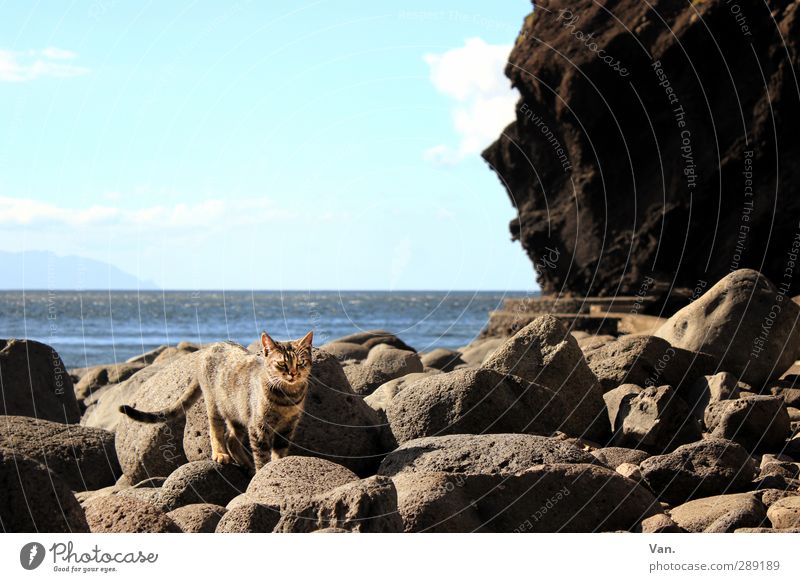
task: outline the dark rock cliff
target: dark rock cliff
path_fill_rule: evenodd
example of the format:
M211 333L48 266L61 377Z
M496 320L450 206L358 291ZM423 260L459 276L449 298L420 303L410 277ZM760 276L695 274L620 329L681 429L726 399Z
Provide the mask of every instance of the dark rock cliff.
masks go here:
M516 119L483 154L506 188L519 216L510 225L513 238L519 239L532 260L543 290L593 295L657 293L708 287L733 269L747 267L758 269L791 294L800 293L800 267L793 264L800 240L800 170L800 101L798 97L798 41L800 37L800 2L786 0L768 2L658 0L542 0L525 20L505 72L521 94Z

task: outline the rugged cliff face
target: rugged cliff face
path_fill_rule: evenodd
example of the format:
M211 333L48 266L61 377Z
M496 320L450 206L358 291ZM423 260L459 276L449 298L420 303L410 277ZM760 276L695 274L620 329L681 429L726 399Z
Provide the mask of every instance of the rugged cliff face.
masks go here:
M655 293L708 286L732 270L745 267L758 269L792 294L800 292L800 263L794 264L800 244L800 114L798 54L800 35L800 2L779 0L769 2L658 0L543 0L526 19L505 72L521 94L516 119L482 155L500 178L519 214L509 227L531 258L544 291L567 291L587 295Z

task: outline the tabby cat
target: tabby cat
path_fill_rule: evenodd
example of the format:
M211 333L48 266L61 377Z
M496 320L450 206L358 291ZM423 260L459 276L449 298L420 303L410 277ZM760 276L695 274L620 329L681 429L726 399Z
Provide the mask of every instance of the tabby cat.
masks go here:
M261 336L263 355L251 353L236 343L218 343L206 349L200 357L198 377L170 407L157 412L144 412L126 405L120 407L120 411L136 421L151 423L164 422L184 415L186 409L198 399L202 390L207 410L213 461L220 463L235 463L258 470L269 461L284 457L303 411L311 365L312 331L298 341L276 342L265 331ZM243 444L245 434L249 437L252 461Z

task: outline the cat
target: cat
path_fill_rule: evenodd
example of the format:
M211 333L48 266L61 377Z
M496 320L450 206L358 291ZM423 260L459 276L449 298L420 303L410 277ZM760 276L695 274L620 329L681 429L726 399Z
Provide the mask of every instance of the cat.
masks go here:
M206 403L213 461L222 464L235 463L257 471L268 462L285 456L303 411L311 369L313 332L309 332L300 340L276 342L265 331L261 336L262 354L253 354L240 345L231 343L218 343L204 350L199 363L198 377L170 407L157 412L144 412L123 404L119 410L134 420L147 423L156 423L179 418L203 394ZM245 434L249 438L252 461L243 444Z

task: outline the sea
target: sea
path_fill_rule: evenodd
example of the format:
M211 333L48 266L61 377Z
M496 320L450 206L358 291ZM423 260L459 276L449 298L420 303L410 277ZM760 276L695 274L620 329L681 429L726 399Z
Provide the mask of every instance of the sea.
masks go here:
M339 337L360 331L381 329L394 333L421 353L438 347L457 348L467 344L477 337L487 321L489 312L499 308L505 298L531 296L531 292L409 291L123 291L0 291L0 338L36 339L57 349L68 369L121 362L161 345L174 345L182 341L202 343L230 340L246 346L258 338L263 329L278 340L302 337L308 330L314 330L314 344L320 345Z

